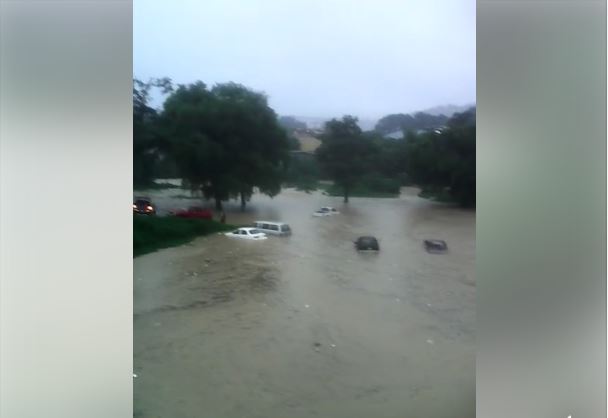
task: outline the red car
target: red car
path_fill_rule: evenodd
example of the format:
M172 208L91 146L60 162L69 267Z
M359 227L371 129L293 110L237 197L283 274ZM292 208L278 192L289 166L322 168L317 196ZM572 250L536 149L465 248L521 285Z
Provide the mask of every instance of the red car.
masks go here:
M211 210L198 207L189 207L191 208L174 211L175 216L184 218L203 219L211 220L213 218L213 214Z

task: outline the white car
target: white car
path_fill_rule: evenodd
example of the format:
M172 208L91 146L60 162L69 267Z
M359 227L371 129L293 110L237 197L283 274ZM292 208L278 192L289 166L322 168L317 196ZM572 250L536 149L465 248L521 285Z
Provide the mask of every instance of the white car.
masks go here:
M329 216L338 214L341 213L334 208L332 207L322 207L321 209L313 213L313 216L321 217L325 216Z
M243 228L238 228L237 230L230 232L224 234L228 237L237 238L251 240L263 240L267 239L267 235L255 228L245 227Z

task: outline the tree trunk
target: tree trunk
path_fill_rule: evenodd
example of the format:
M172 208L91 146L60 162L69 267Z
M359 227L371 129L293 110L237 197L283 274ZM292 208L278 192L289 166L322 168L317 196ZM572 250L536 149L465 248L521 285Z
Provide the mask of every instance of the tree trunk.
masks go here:
M217 194L215 197L215 209L219 211L223 210L223 207L222 202L219 196Z
M348 187L344 187L344 203L348 203L349 201L349 189Z
M241 211L245 211L245 205L247 204L247 200L245 198L245 193L243 192L241 192Z

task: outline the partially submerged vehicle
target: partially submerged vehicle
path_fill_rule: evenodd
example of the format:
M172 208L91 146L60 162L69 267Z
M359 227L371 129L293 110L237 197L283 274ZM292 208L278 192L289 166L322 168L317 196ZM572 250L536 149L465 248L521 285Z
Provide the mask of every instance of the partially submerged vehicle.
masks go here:
M445 241L441 240L424 240L424 245L427 252L432 253L438 254L447 252L447 245Z
M263 240L267 239L266 234L255 228L247 227L243 227L236 230L223 234L228 237L235 238L250 240Z
M313 216L321 217L335 215L341 213L332 207L322 207L322 208L318 210L313 213Z
M378 241L375 237L371 236L363 236L354 241L355 247L358 251L379 251L379 245Z
M287 223L280 222L266 221L254 221L254 227L264 233L269 235L286 236L291 235L292 231L290 227Z

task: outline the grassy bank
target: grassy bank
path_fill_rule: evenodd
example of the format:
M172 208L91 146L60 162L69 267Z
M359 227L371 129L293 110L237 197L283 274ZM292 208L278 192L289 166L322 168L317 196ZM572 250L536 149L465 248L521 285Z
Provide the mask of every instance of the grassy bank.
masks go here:
M196 237L229 230L234 228L234 226L225 224L210 220L187 219L172 217L140 216L136 215L133 221L133 251L134 257L155 251L159 249L180 245L189 242Z

